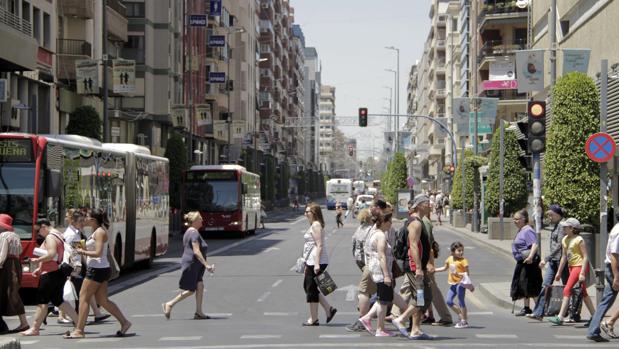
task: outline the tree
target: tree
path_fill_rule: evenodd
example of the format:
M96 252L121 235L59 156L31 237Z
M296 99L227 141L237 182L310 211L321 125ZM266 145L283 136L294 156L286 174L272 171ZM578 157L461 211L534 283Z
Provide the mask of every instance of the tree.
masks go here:
M100 117L95 108L91 106L80 106L70 113L69 122L66 128L66 133L90 137L102 141L102 123Z
M514 132L506 129L504 135L504 188L503 192L504 204L504 216L509 216L513 213L527 206L528 199L527 182L527 175L525 170L519 160L520 147ZM487 193L486 200L488 212L491 216L499 216L500 162L500 128L497 128L493 136L490 154L490 163L487 184Z
M547 141L545 157L543 166L544 172L543 185L545 201L549 204L557 203L566 209L568 216L577 218L581 221L599 225L598 217L599 183L599 165L587 158L584 149L587 138L592 134L599 131L599 95L593 79L582 73L574 72L564 76L558 80L552 91L552 119L547 134Z
M481 156L474 156L472 150L465 150L465 201L467 210L473 209L474 188L479 194L480 183L479 168L487 163L487 159ZM462 209L462 175L461 173L462 159L460 159L454 175L451 199L451 204L454 209ZM480 195L477 195L478 204L480 199Z
M389 163L387 172L383 175L383 179L381 182L381 186L383 189L383 193L387 201L395 205L397 201L397 193L398 189L407 188L407 168L405 156L399 152L394 155L393 160ZM382 181L386 180L386 184Z
M182 173L187 169L187 149L181 136L176 133L172 133L171 137L167 140L167 145L164 156L169 159L169 166L170 170L169 181L169 185L170 205L174 208L180 208L181 200L180 188L182 180Z

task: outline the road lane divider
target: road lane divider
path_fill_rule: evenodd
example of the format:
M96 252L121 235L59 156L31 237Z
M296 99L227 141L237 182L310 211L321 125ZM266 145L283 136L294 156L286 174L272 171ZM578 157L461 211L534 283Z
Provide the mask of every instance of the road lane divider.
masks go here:
M268 291L266 292L259 297L261 298L258 298L256 302L264 302L264 300L266 300L271 293L272 292Z
M274 288L280 285L283 281L284 280L280 279L276 281L272 286Z

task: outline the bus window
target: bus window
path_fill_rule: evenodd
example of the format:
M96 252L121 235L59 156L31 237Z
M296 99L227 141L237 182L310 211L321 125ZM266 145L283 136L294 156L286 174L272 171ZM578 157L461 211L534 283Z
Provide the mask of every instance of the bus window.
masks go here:
M16 233L23 239L32 239L32 209L34 206L34 192L35 170L34 164L20 164L0 163L0 212L10 215L13 219L13 225Z
M234 211L238 209L239 197L238 182L234 175L230 176L225 172L207 172L203 173L188 173L186 185L187 205L192 210L216 212L223 212Z

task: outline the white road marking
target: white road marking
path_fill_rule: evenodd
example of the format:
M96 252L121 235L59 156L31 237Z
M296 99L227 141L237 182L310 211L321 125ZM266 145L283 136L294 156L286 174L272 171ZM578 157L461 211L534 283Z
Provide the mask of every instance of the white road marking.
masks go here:
M256 302L263 302L271 293L272 292L268 291L266 292L258 298Z
M491 339L514 339L518 338L518 336L514 334L476 334L477 339L478 338Z
M131 315L131 317L137 318L141 318L158 317L162 317L165 315L161 314L133 314L135 315Z
M493 312L489 311L479 311L477 312L468 312L468 315L474 315L478 316L483 315L493 315Z
M467 292L466 298L472 302L476 307L483 310L488 309L486 305L480 300L474 292Z
M357 293L358 286L351 284L350 285L336 289L336 292L339 292L346 291L346 301L355 301L356 291Z
M337 314L340 315L355 315L359 316L359 312L348 312L338 311Z
M359 334L338 335L336 334L322 334L324 335L320 335L319 338L324 339L349 339L358 338L362 336Z
M283 336L281 335L243 335L239 338L244 339L279 339Z
M283 281L284 280L280 279L278 280L274 283L273 283L272 287L274 288L280 285Z
M202 338L202 336L189 336L185 337L163 337L159 338L159 341L194 341L201 340Z
M568 339L573 340L573 339L577 340L581 340L585 338L585 336L581 335L554 335L555 338L560 339Z
M27 341L21 340L20 343L22 345L30 345L35 344L39 342L39 340L25 340Z
M263 316L296 316L300 313L296 312L264 312Z
M87 339L83 339L77 340L77 343L101 343L116 342L120 341L120 338L85 338Z
M228 318L232 316L232 313L209 313L207 312L206 314L211 317L214 318Z
M270 247L263 251L263 252L267 253L268 252L274 251L278 251L281 249L277 247Z

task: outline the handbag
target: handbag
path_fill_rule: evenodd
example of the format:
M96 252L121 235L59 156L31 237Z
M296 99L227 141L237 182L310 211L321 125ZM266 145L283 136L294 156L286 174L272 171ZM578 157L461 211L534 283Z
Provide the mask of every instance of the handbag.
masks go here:
M118 278L120 274L120 268L112 253L110 252L109 245L107 247L107 258L109 262L110 266L110 279L108 280L112 280Z
M306 253L305 257L299 257L296 262L295 268L295 272L298 273L304 273L305 269L305 264L310 254L314 247L313 247Z
M314 277L314 279L317 284L318 288L323 295L326 296L328 295L337 289L337 285L327 271L324 271L318 275Z
M464 288L471 291L472 292L474 292L475 288L468 274L464 274L464 275L461 280L460 283Z
M63 297L64 301L68 302L72 302L77 301L78 298L77 293L73 284L70 280L67 280L64 285L63 290Z

